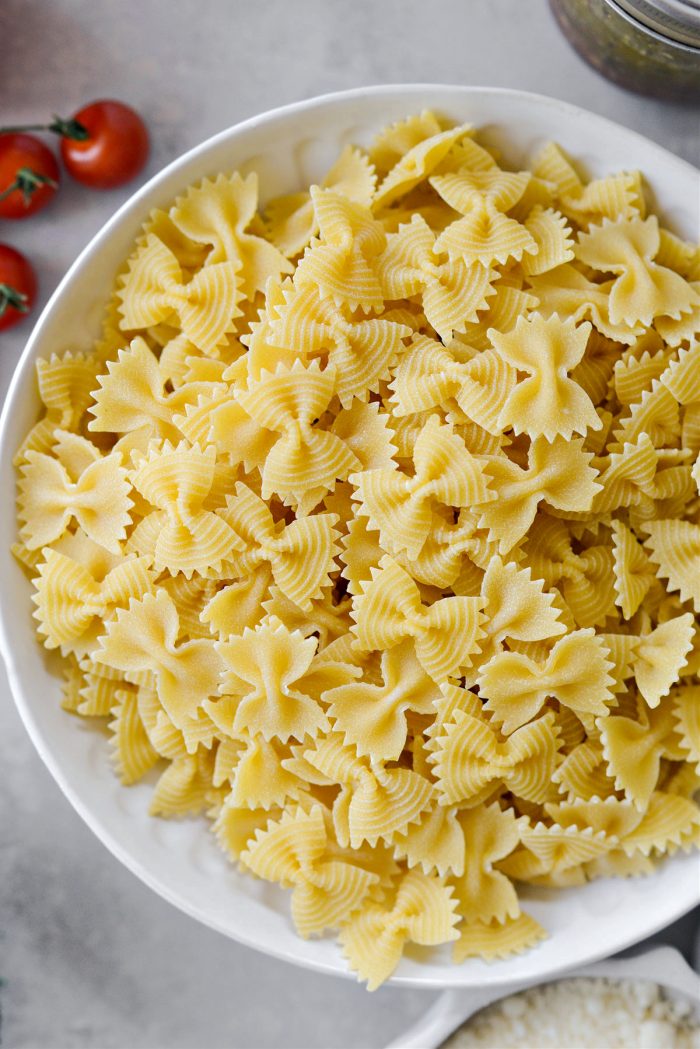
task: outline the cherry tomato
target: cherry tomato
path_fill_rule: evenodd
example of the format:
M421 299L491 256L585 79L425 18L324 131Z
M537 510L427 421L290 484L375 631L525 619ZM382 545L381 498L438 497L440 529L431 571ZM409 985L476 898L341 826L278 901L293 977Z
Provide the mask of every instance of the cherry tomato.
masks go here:
M7 244L0 244L0 331L8 328L19 322L30 310L36 297L37 283L35 272L28 260L19 252Z
M0 218L19 219L29 216L44 207L55 194L60 176L58 163L52 151L39 139L24 133L0 133Z
M149 139L147 130L141 118L131 107L115 100L101 100L92 103L77 112L73 119L87 130L88 136L83 141L64 136L61 141L61 156L68 171L78 181L93 188L103 189L118 186L130 180L140 172L146 161L149 149Z

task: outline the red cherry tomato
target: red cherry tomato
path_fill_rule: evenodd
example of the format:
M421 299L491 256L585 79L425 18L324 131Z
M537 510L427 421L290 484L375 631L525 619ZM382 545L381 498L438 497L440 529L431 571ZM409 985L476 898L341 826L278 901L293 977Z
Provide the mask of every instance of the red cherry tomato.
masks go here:
M23 255L7 244L0 244L0 331L8 328L19 322L30 310L36 297L37 281L33 267Z
M0 218L19 219L29 216L44 207L55 194L60 176L58 163L52 151L39 139L24 133L0 133Z
M142 118L130 107L120 102L111 100L100 100L92 103L77 112L73 119L87 130L88 136L83 141L64 136L61 141L61 156L68 171L75 179L89 187L101 189L118 186L130 180L140 172L146 161L149 149L149 136Z

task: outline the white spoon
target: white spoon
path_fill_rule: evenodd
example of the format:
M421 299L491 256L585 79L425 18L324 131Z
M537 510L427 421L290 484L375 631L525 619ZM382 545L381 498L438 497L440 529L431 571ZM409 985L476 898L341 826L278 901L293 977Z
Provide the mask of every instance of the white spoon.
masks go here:
M655 983L672 992L690 999L696 1008L700 1002L700 978L675 948L663 946L623 957L607 959L572 971L565 972L551 981L581 977L643 980ZM471 991L451 990L444 992L427 1012L410 1028L395 1040L386 1049L436 1049L459 1027L474 1014L485 1006L525 989L536 985L536 981L522 981L505 987L476 989Z

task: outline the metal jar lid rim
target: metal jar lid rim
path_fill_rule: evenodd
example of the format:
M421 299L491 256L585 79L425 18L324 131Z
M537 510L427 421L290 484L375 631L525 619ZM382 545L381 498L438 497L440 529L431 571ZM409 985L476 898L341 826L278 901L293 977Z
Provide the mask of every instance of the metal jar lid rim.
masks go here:
M609 5L619 8L636 21L659 35L690 47L700 48L700 0L608 0Z

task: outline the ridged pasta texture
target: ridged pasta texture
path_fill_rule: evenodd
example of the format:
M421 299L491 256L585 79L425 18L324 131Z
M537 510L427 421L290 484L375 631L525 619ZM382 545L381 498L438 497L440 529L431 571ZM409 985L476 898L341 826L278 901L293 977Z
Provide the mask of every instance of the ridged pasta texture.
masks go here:
M319 184L259 205L256 174L222 173L185 189L170 209L152 212L117 281L98 343L37 363L43 414L18 449L18 539L13 550L32 581L38 636L63 657L65 710L105 723L116 773L124 783L150 782L154 817L208 817L220 847L243 872L291 890L291 919L302 937L336 934L349 965L372 990L390 976L406 950L451 944L454 960L497 959L534 947L547 933L527 911L528 887L574 887L595 878L647 875L662 858L700 842L700 460L700 252L648 215L638 171L586 181L559 147L550 143L524 168L509 171L471 129L426 111L385 128L368 149L348 145Z

